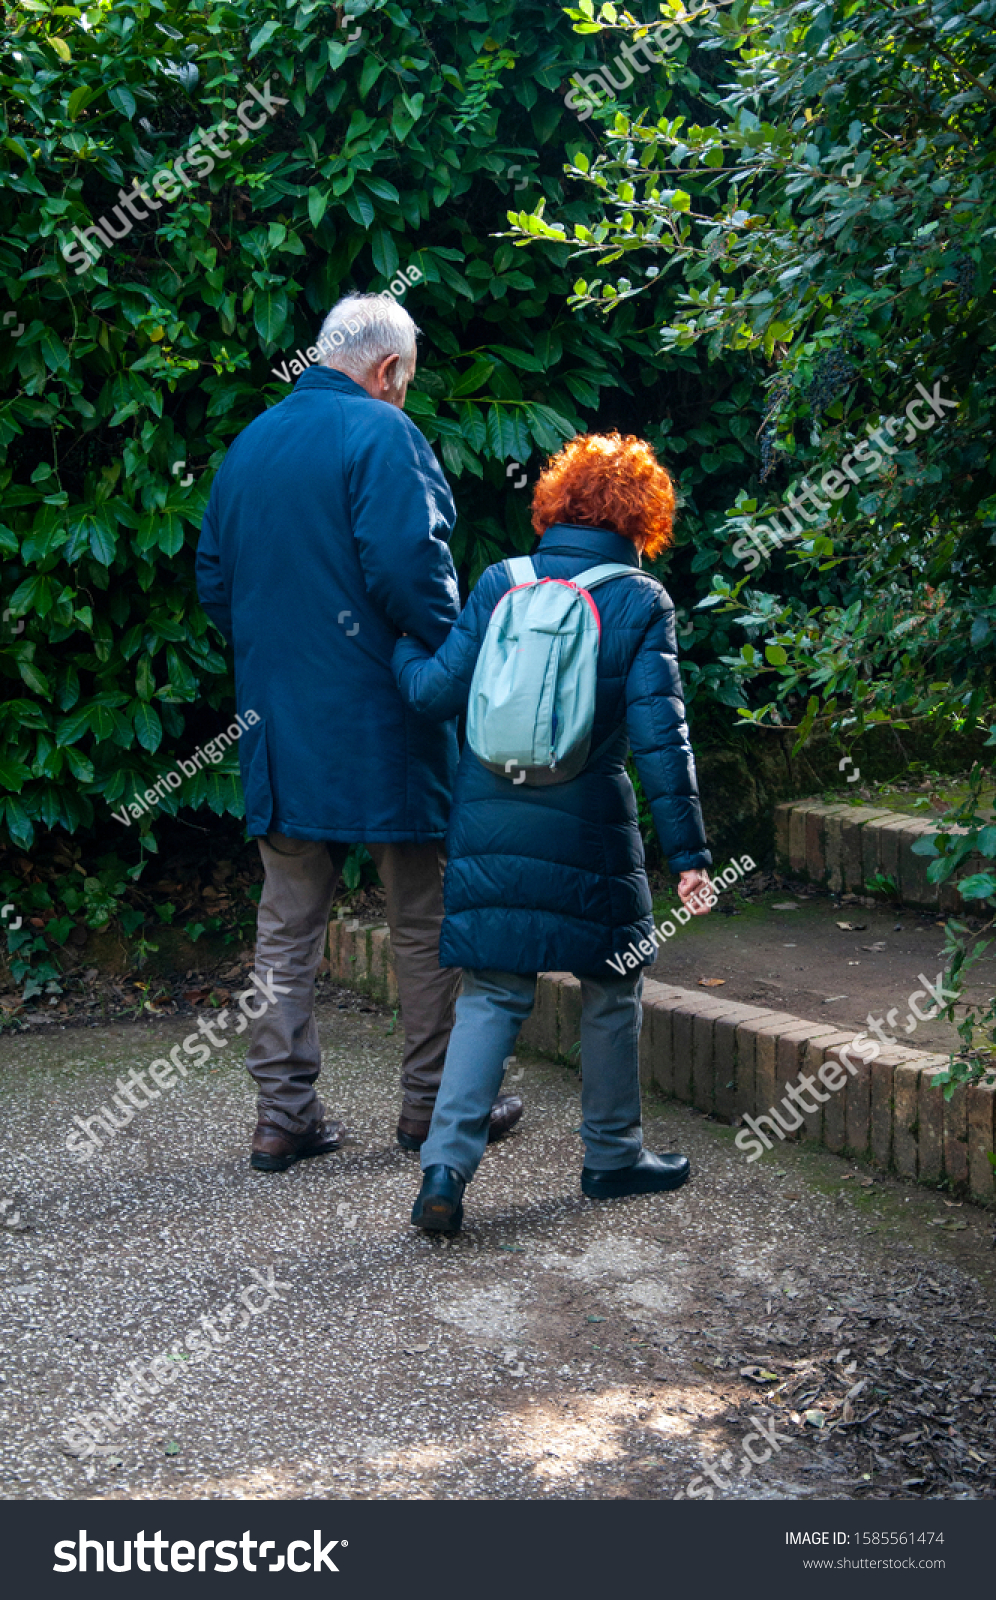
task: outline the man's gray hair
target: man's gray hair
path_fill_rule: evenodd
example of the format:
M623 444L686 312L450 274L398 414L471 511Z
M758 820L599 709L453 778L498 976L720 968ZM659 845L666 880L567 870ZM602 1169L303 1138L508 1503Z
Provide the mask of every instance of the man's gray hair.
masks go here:
M341 299L326 316L317 343L323 365L358 379L364 378L387 357L395 354L400 357L399 379L412 376L416 361L416 339L419 329L409 314L389 292L381 294L351 294Z

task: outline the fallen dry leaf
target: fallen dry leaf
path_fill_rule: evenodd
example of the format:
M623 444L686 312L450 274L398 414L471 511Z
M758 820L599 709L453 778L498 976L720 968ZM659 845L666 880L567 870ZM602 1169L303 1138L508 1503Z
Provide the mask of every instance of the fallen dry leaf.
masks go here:
M799 909L798 905L794 903L783 902L772 905L772 909L779 911L795 911Z
M720 978L700 978L698 982L700 986L711 987L721 986L727 981Z
M868 925L864 924L857 924L847 921L838 921L836 925L840 929L844 931L865 931Z
M758 1365L752 1365L740 1369L740 1376L761 1384L778 1381L778 1375Z

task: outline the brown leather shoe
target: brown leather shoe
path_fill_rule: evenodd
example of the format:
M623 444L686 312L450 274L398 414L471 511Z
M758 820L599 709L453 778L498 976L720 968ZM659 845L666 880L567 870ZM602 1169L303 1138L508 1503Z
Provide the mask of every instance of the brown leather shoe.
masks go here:
M418 1120L402 1115L399 1119L396 1132L397 1143L405 1150L416 1152L420 1149L428 1135L431 1120Z
M346 1132L345 1125L338 1121L323 1119L314 1124L302 1134L296 1135L265 1121L259 1121L253 1135L252 1143L251 1166L255 1171L276 1172L285 1170L297 1161L326 1153L339 1147Z
M512 1094L501 1094L495 1101L491 1109L488 1142L492 1143L505 1136L521 1119L524 1107L522 1097ZM418 1151L428 1136L431 1120L417 1120L401 1115L397 1128L397 1142L403 1148L410 1151Z
M491 1108L489 1134L489 1143L495 1142L506 1135L520 1120L523 1114L524 1104L522 1097L515 1094L500 1094Z

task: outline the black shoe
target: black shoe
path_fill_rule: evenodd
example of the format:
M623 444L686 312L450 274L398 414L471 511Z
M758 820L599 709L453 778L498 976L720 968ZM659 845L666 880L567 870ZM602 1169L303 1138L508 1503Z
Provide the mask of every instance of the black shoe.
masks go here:
M460 1230L463 1218L462 1198L466 1183L456 1171L443 1165L433 1165L424 1171L422 1188L413 1208L411 1218L412 1224L427 1231L454 1234Z
M592 1198L610 1198L674 1190L682 1186L689 1178L690 1166L687 1156L675 1153L657 1155L644 1149L634 1164L625 1168L605 1171L583 1167L581 1175L581 1187L584 1194Z

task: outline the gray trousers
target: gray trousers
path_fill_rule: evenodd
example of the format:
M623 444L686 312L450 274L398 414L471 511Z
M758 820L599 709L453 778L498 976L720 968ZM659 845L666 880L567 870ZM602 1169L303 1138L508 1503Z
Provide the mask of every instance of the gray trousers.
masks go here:
M420 1151L422 1169L438 1164L453 1168L468 1182L472 1180L487 1146L490 1111L520 1029L534 1005L536 977L493 970L465 970L444 1072L428 1138ZM641 1103L639 1080L639 1037L641 1032L643 971L638 969L619 977L611 973L597 978L579 974L581 989L582 1136L588 1168L613 1171L634 1164L642 1148Z
M321 1068L321 1053L314 1014L315 980L324 949L332 899L349 847L346 843L300 840L273 833L258 842L266 876L259 907L255 966L261 980L267 980L271 969L278 998L254 1019L246 1065L257 1084L259 1118L292 1133L300 1133L326 1112L314 1086ZM430 843L369 843L369 848L386 893L388 920L397 976L404 1041L402 1072L403 1114L423 1122L431 1116L440 1082L461 972L439 967L439 938L443 914L441 846Z

